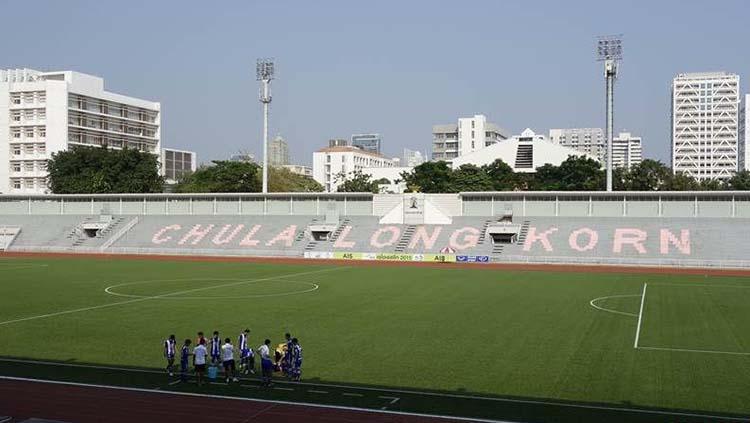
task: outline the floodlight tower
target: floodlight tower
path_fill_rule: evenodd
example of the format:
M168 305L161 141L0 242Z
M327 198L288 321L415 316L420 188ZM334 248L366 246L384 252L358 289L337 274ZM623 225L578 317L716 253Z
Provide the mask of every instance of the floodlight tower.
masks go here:
M263 141L263 159L262 182L262 193L268 193L268 128L269 108L272 98L270 94L270 83L274 76L274 64L273 59L265 58L263 59L258 59L256 65L256 79L262 82L262 86L259 97L260 101L263 105L264 124Z
M622 59L622 35L614 36L602 36L598 37L597 48L598 61L603 61L604 65L606 84L606 136L607 140L606 175L606 187L607 191L612 191L613 187L612 164L613 141L614 89L614 85L617 75L618 62Z

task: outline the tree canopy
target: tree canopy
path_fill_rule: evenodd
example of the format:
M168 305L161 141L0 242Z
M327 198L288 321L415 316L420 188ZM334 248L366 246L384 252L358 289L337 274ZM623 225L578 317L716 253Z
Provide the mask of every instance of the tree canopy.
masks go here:
M259 178L260 168L257 164L249 162L231 161L213 161L211 166L202 166L192 173L184 177L175 187L175 192L184 193L227 193L250 192L260 192L262 185Z
M76 146L68 150L54 153L48 163L48 184L52 192L56 194L130 193L157 193L162 192L164 182L159 173L159 166L157 156L149 153L133 149L125 149L117 150L100 147Z

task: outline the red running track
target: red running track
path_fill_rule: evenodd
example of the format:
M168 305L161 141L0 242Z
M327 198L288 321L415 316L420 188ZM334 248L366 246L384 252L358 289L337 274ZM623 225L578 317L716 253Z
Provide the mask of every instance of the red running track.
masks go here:
M236 422L275 422L316 423L331 422L346 423L351 422L380 423L443 423L453 421L449 419L383 413L275 403L138 391L26 381L0 380L0 415L10 415L18 421L32 417L76 423L102 422L115 423L153 422L166 423L181 423L199 421L203 423Z

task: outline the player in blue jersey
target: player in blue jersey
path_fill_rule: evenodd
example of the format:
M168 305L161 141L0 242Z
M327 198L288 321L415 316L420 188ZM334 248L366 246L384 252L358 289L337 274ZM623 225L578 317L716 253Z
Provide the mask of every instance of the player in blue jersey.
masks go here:
M294 381L301 381L302 351L302 347L300 346L297 338L293 338L291 342L291 347L289 352L291 365L290 372L291 379Z
M290 376L290 372L292 365L291 353L292 349L292 339L291 334L287 332L285 335L285 345L283 353L283 356L281 360L281 366L282 373L286 376Z
M164 341L164 356L167 360L167 364L166 369L170 377L174 375L173 370L175 358L176 350L176 344L175 335L170 335L169 338Z
M187 374L189 367L189 357L192 355L190 351L191 339L185 339L184 343L181 350L180 359L181 359L180 364L180 379L183 383L187 381Z
M252 350L249 345L249 338L250 330L246 329L238 336L238 347L240 351L240 370L245 374L251 373L255 375L254 364L254 354Z
M221 361L221 351L222 345L221 340L219 336L219 332L214 330L212 338L209 340L210 346L210 351L211 361L212 365L218 365Z

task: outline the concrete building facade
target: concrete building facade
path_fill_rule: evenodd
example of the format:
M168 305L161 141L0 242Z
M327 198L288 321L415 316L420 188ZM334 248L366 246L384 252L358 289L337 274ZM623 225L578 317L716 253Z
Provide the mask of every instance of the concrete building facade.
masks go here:
M606 154L606 141L603 128L568 128L566 129L550 129L549 134L549 140L554 143L566 147L572 148L580 152L585 153L598 158L600 162L604 163Z
M160 173L165 179L166 183L171 184L177 183L182 177L196 171L197 167L197 154L192 151L179 150L170 148L162 148L160 163L161 161Z
M741 104L739 131L740 142L739 143L739 170L749 170L750 162L750 150L747 145L750 140L750 94L745 94L744 100Z
M672 172L683 172L699 180L715 179L720 180L728 180L740 167L739 104L739 88L740 80L738 75L724 72L678 74L672 81Z
M0 193L25 194L38 194L47 193L47 160L55 153L76 145L95 146L106 146L110 148L133 148L160 156L161 122L160 103L130 97L105 91L103 78L70 71L41 72L29 69L0 70L0 163Z
M337 191L339 183L343 182L342 177L346 177L359 170L361 171L366 168L378 168L393 167L393 160L378 154L363 150L359 148L351 146L344 146L342 147L330 147L321 149L313 153L313 179L322 185L326 192L333 192Z
M613 150L612 154L613 166L615 168L619 167L629 169L641 163L643 159L642 152L642 139L628 132L621 132L613 138ZM603 163L605 161L601 160L599 161Z
M420 165L426 161L424 155L420 151L408 149L405 148L403 154L402 160L400 164L406 167L414 167Z
M274 139L269 142L268 151L268 162L270 166L284 166L289 164L289 150L288 145L285 139L278 134Z
M476 115L470 118L458 118L458 124L435 125L432 130L433 136L433 146L432 159L450 162L457 157L474 152L492 144L500 142L509 138L509 133L495 124L488 122L485 115Z

